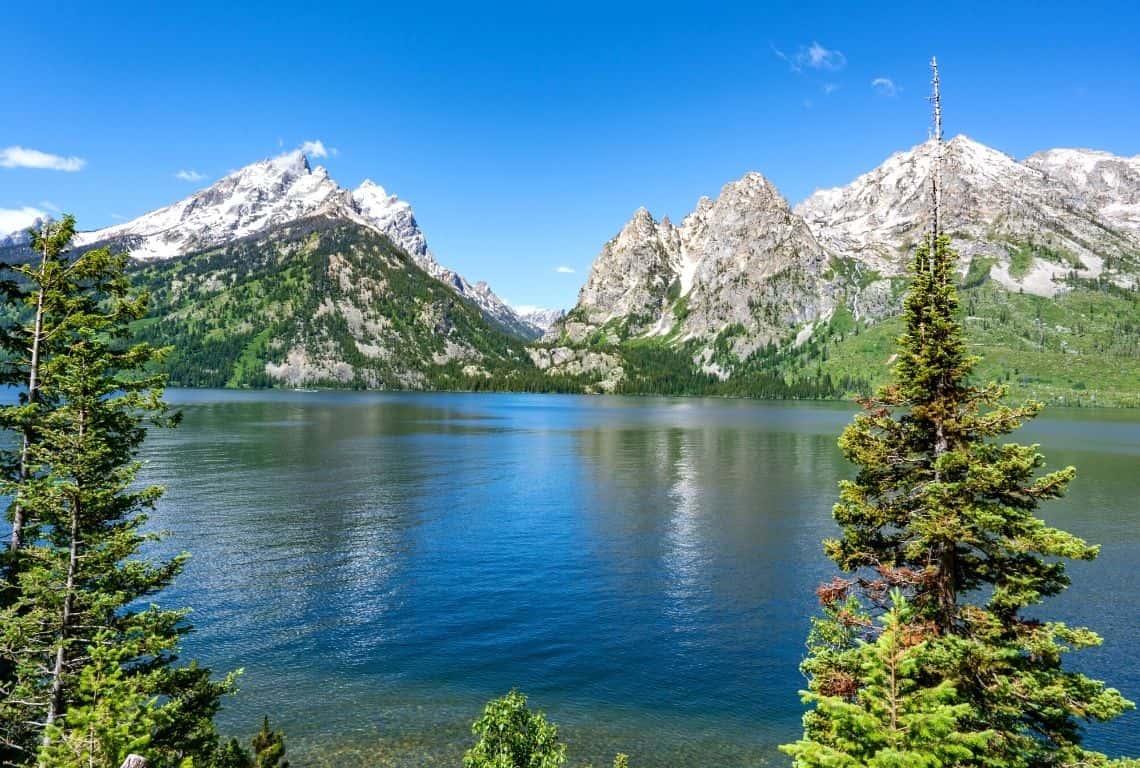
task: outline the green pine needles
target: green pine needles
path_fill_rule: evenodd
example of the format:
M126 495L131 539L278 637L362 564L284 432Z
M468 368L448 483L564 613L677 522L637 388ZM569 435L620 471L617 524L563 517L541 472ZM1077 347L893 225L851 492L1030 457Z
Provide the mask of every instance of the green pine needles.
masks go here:
M19 401L0 408L0 425L10 436L2 455L2 493L8 497L12 535L0 564L0 762L4 766L117 768L131 752L145 756L154 768L220 765L219 739L212 721L222 696L233 688L232 676L216 681L206 668L175 664L181 637L187 632L186 611L163 609L149 602L181 572L186 556L156 562L145 557L144 546L156 537L142 528L162 489L138 486L136 456L149 426L175 423L161 398L163 377L154 372L165 351L130 342L129 324L145 315L148 298L132 293L124 271L127 257L103 249L77 253L66 250L75 230L74 218L67 217L33 234L34 259L0 269L0 289L4 294L0 363L4 383L19 386Z
M946 237L917 248L893 381L863 402L864 410L843 433L839 446L859 470L854 480L842 482L834 514L842 536L823 543L827 555L849 574L818 589L824 615L814 620L803 669L809 680L804 739L785 748L799 766L1052 766L1101 764L1106 757L1081 748L1081 723L1111 719L1132 706L1119 692L1061 665L1065 652L1101 643L1093 631L1025 616L1023 611L1068 587L1064 560L1092 560L1099 549L1035 517L1038 503L1061 496L1076 472L1071 467L1047 473L1039 448L998 441L1040 411L1041 404L1003 405L1004 387L974 384L969 377L978 360L968 352L959 320L954 270L956 258Z

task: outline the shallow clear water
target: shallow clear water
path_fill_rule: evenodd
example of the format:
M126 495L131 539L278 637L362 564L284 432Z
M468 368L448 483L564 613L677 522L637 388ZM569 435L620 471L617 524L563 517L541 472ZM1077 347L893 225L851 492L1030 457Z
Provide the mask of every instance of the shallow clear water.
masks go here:
M851 406L714 400L504 395L171 391L185 418L177 431L153 431L144 451L145 479L168 486L153 523L172 534L163 547L192 551L189 568L163 603L194 605L196 630L185 651L219 670L244 667L241 692L222 713L226 730L248 735L266 712L287 731L294 764L457 765L483 702L517 685L562 728L573 765L606 765L617 750L629 752L638 767L784 764L774 745L796 738L802 711L796 692L804 683L797 670L816 584L833 572L818 543L834 529L830 514L838 480L850 472L834 446ZM1055 410L1022 432L1022 440L1041 442L1052 465L1076 464L1081 473L1068 498L1044 510L1048 520L1104 545L1100 561L1072 567L1074 587L1046 611L1100 630L1106 646L1078 655L1077 665L1140 699L1140 607L1135 566L1140 559L1140 413ZM1140 753L1139 716L1091 728L1089 744L1115 753Z

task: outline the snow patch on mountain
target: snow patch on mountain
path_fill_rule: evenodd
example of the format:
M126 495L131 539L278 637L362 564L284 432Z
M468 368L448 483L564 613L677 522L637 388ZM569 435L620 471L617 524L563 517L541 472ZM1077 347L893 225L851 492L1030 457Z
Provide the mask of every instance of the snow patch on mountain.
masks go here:
M532 305L514 305L511 307L522 320L541 332L547 331L566 314L566 310L554 308L545 308Z
M1032 155L1024 161L1027 166L1037 169L1065 185L1072 193L1076 202L1093 209L1109 221L1140 235L1140 157L1119 157L1103 151L1084 149L1053 149Z

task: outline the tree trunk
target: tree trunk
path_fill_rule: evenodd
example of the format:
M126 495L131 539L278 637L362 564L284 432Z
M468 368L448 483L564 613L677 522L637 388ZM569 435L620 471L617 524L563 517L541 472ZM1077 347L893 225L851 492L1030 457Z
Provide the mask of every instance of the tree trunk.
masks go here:
M48 729L64 711L64 675L68 642L71 632L73 619L75 590L79 557L79 523L81 503L77 492L71 503L69 556L59 638L52 675L52 682L42 743L45 748L51 743ZM79 414L78 441L81 447L85 433L85 414L82 409Z
M52 675L52 682L45 727L51 726L63 710L64 700L63 676L66 657L66 647L70 634L74 604L74 589L78 558L78 504L73 504L71 520L71 541L69 549L69 557L60 633ZM46 730L41 743L46 746L51 742Z
M47 233L45 228L41 262L40 279L34 323L28 385L28 402L33 405L37 402L39 387L38 372L40 361L41 338L43 334L43 324L46 270L48 254ZM29 452L31 440L31 430L26 424L22 431L23 442L19 469L17 498L13 506L13 519L10 543L10 550L16 552L22 545L23 531L25 524L25 515L19 497L29 473Z

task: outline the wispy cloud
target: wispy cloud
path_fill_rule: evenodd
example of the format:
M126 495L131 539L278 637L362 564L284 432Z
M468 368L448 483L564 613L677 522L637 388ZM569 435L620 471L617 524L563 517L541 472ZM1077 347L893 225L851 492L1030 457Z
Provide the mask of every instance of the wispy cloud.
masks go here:
M81 170L87 162L82 158L74 156L66 157L17 146L10 146L0 150L0 167L43 169L70 172L75 172Z
M792 71L798 73L808 69L824 71L840 71L847 65L847 58L842 52L836 49L830 49L813 40L809 46L800 46L794 55L790 55L779 49L774 44L770 44L771 49L776 56L787 64Z
M200 181L206 179L205 175L195 170L187 170L183 169L174 174L175 178L183 181L192 182Z
M836 83L825 83L822 87L822 92L826 95L830 95L840 89L840 85Z
M56 214L61 213L61 208L54 203L50 201L44 200L39 203L40 206L49 211Z
M878 77L871 80L871 85L877 94L888 97L893 97L897 95L900 89L896 85L890 78L884 77Z
M113 212L109 214L111 219L118 221L126 221L127 217L121 214Z
M47 212L31 206L25 206L20 208L0 208L0 236L5 236L31 227L37 220L48 216Z
M334 157L339 154L339 149L332 147L327 147L320 139L306 141L301 145L301 149L305 154L315 158L326 158L330 156Z
M565 265L561 265L556 267L554 271L558 273L565 274L574 274L575 270L571 267Z

